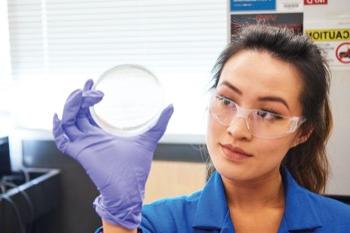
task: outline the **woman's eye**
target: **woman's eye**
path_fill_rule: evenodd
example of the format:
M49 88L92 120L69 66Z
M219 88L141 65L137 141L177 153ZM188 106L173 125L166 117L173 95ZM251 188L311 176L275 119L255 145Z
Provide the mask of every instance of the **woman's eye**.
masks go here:
M282 118L282 117L278 115L278 114L263 110L258 110L256 113L258 117L263 119L266 120L277 120Z
M217 95L219 96L216 96L217 101L226 106L233 104L231 103L233 102L229 99L223 96Z
M237 107L235 102L228 98L222 96L221 99L221 103L222 101L223 106L227 107L231 109L236 109L236 107Z
M222 101L224 105L230 105L231 103L231 101L225 98L224 97Z

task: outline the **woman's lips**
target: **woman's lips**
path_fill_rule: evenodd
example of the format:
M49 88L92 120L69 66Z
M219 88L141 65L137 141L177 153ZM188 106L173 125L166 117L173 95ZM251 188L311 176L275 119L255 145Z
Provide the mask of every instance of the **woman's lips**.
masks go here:
M240 161L244 160L253 156L253 155L250 154L245 152L245 151L237 147L233 147L232 145L228 144L220 144L222 150L225 156L228 160L235 161Z

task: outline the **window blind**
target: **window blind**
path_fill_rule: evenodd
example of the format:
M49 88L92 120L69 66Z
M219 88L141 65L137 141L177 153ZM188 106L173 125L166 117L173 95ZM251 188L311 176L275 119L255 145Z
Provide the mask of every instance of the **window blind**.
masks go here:
M66 95L71 91L82 86L85 79L98 77L106 70L119 64L140 64L155 73L166 89L175 107L175 113L167 131L171 134L203 134L203 112L207 99L203 97L210 78L210 71L216 58L227 42L227 0L143 0L108 0L104 1L96 0L8 0L11 61L13 79L24 87L18 90L22 95L31 86L31 109L37 109L36 115L30 116L21 109L17 109L17 116L25 115L24 126L43 128L51 127L51 117L43 119L55 109L51 105L62 106ZM19 106L27 102L21 100Z

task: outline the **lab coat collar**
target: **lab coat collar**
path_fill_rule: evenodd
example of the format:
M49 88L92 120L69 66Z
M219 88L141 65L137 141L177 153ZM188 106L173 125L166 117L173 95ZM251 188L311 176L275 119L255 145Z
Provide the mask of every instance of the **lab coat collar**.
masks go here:
M208 181L201 194L200 198L198 202L194 220L192 226L196 231L194 232L233 232L233 229L228 209L225 195L224 188L221 177L217 172L214 172ZM201 231L201 229L205 229L205 231Z
M285 194L285 210L282 225L285 224L289 231L296 230L302 230L304 229L313 230L317 228L322 227L322 224L317 213L320 210L317 210L311 199L313 195L312 196L311 192L299 186L292 176L286 168L282 167L281 171L283 179Z
M234 232L233 227L228 209L224 188L221 177L217 172L214 172L208 181L207 185L204 188L200 197L192 226L198 232L202 232L200 229L206 229L203 232ZM286 168L282 167L281 171L283 179L285 194L285 212L281 223L279 232L283 231L304 230L306 229L313 230L322 226L321 222L317 214L316 206L313 205L310 192L299 186Z

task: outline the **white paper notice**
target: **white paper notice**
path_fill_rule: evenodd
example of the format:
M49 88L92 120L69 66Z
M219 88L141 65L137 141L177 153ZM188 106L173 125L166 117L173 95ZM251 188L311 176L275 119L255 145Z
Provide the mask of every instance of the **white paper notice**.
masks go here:
M277 12L302 12L303 10L303 0L279 0L276 2L277 6Z
M320 19L316 21L308 22L306 21L304 25L304 30L305 34L309 35L318 46L322 49L329 64L332 69L350 69L350 18L337 18L335 19Z

